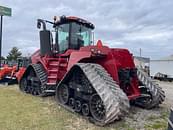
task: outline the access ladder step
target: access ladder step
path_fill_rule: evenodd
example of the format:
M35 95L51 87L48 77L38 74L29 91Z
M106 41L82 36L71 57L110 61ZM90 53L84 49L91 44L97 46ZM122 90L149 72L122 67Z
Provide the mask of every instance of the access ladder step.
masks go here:
M58 72L58 70L56 69L51 69L47 71L51 72Z
M57 79L57 76L51 75L53 76L48 76L48 79Z
M55 93L55 90L45 90L46 93Z
M50 63L49 66L58 66L60 64L58 63Z
M57 84L53 82L51 83L45 83L48 85L55 85Z

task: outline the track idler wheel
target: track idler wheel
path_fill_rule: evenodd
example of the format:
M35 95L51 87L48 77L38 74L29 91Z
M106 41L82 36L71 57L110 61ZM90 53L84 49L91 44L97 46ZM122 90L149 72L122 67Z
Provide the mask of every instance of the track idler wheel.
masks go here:
M68 102L69 98L69 90L67 85L63 84L61 84L58 88L58 90L57 97L60 103L65 104Z
M82 113L84 116L88 116L90 112L89 109L89 105L87 104L83 104L82 107Z
M20 81L19 87L22 92L27 92L28 89L27 84L27 79L26 78L22 78L21 83Z
M102 121L105 117L105 108L103 102L98 94L93 94L90 99L90 103L89 101L90 106L90 110L91 114L94 118L95 119L99 121Z

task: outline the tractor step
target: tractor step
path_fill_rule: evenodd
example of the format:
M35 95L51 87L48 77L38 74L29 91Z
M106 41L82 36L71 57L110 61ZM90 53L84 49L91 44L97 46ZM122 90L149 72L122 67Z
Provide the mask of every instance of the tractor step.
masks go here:
M51 69L49 70L48 71L48 72L52 72L57 73L59 71L56 69Z
M56 83L52 82L48 83L45 84L47 85L56 85Z
M60 64L58 63L50 63L49 66L58 66Z
M55 90L45 90L46 93L55 93Z
M57 76L53 75L49 76L48 75L48 79L57 79Z

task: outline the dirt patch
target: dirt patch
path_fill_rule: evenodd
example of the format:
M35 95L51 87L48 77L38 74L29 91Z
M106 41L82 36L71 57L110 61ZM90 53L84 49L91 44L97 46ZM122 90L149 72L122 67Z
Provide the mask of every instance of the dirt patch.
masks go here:
M131 107L129 115L126 118L125 116L125 121L128 125L130 129L131 128L137 130L143 130L158 129L163 130L167 128L167 121L170 109L170 108L173 104L173 83L168 82L164 82L156 81L159 85L160 86L162 87L165 92L166 97L164 103L159 106L161 107L149 110L143 109L136 107Z
M165 92L166 96L165 104L169 106L167 107L169 107L173 106L173 82L162 82L158 81L158 84L162 87Z

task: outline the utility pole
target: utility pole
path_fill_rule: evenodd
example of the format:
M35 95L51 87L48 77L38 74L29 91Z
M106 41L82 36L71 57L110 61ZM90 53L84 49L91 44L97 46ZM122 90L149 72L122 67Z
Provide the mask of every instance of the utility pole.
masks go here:
M142 55L142 49L140 47L140 58Z
M11 16L12 13L11 8L6 7L2 6L0 6L0 23L1 21L0 26L0 69L1 67L2 52L2 30L3 20L3 16Z
M1 19L0 23L1 21L0 27L0 68L1 66L2 55L1 54L2 54L1 49L2 51L2 28L3 20L3 16L2 14L0 19Z
M2 27L3 15L1 15L1 19L0 32L0 68L1 66L1 60L2 56L1 53L2 55L1 49L2 51Z
M142 61L141 55L142 57L142 52L141 48L139 49L140 53L140 62L139 60L140 64L140 68L142 68L142 64L141 61L142 63L141 59Z

